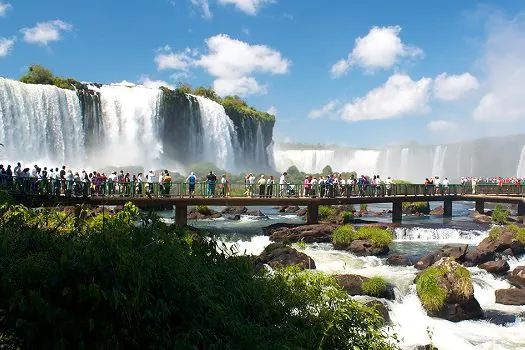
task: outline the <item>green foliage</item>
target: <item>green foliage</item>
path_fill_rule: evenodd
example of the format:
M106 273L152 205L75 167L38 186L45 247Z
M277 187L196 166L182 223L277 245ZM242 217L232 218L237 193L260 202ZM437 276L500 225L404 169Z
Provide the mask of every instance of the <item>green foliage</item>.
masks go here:
M322 175L324 175L324 176L333 174L333 171L330 165L326 165L322 170Z
M20 81L24 83L33 84L39 84L52 85L56 86L60 88L72 90L81 86L79 82L71 78L66 78L58 77L54 76L52 72L48 69L38 64L34 64L29 66L28 71L25 75L21 77Z
M456 281L454 288L458 291L460 295L466 297L470 296L473 292L473 287L470 272L464 267L459 265L454 269L454 273Z
M335 244L347 244L351 243L352 240L354 240L355 230L353 226L349 224L348 224L337 227L332 233L332 242Z
M508 218L510 214L510 211L505 209L499 204L496 206L492 212L492 219L494 223L501 225L506 225L508 222Z
M365 203L361 203L360 206L360 211L362 212L366 212L367 210L367 204Z
M330 206L321 205L318 209L318 216L320 220L325 220L335 215L336 215L336 209Z
M0 206L0 297L1 343L3 348L109 349L166 348L194 349L205 348L245 349L250 348L273 349L277 343L283 349L315 348L320 349L396 349L382 328L382 320L377 312L353 300L329 277L320 273L302 272L295 268L274 271L254 270L251 257L234 255L224 246L219 246L213 238L202 239L195 234L188 240L188 231L165 225L154 213L136 217L137 209L127 204L119 214L88 216L75 223L68 232L59 232L47 223L44 213L17 206ZM73 216L83 212L79 207Z
M488 238L492 241L494 241L498 240L500 236L503 231L503 229L504 228L495 226L491 228L488 234Z
M416 291L425 309L431 312L439 311L444 306L446 298L446 292L438 283L443 273L443 270L437 267L429 267L418 276L416 283Z
M191 85L184 83L182 84L181 84L174 90L178 93L185 94L191 94L192 92L192 90Z
M387 289L387 285L384 279L376 276L369 279L363 282L361 286L362 291L367 295L371 296L378 297L383 294L386 290Z
M354 218L354 213L351 211L344 211L340 213L341 217L343 218L343 222L346 223L351 222Z
M201 87L203 86L195 88L192 92L192 94L205 97L212 100L220 103L220 98L213 89L214 88L208 87Z
M423 210L427 208L429 204L427 203L429 202L402 202L402 208L405 209L412 207L413 207L419 210Z
M253 107L247 105L247 103L238 96L227 96L220 101L219 101L223 106L228 114L229 111L235 111L242 119L253 118L266 122L274 122L276 117L266 112L258 111Z
M400 179L394 179L393 178L392 183L397 185L406 184L413 184L409 181L408 181Z
M204 215L210 215L211 213L211 211L209 207L205 205L200 205L196 206L196 211L201 214Z
M512 232L514 235L514 239L519 242L523 244L525 244L525 227L519 227L514 224L509 225L504 227L500 226L496 226L492 228L491 229L488 234L488 236L491 241L495 241L499 239L501 235L504 231Z
M297 243L299 249L304 250L306 248L306 244L304 240L304 238L301 238Z
M13 204L14 202L12 197L8 192L4 190L0 190L0 206L4 204Z
M354 239L365 239L370 241L374 247L386 247L393 241L392 234L388 229L384 229L380 227L374 226L361 226L354 236Z

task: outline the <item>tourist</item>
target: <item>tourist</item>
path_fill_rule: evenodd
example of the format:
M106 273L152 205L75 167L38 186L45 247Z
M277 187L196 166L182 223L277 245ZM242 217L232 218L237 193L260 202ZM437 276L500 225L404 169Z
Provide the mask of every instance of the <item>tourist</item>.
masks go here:
M279 184L280 188L279 195L281 197L283 197L285 193L285 188L287 184L286 177L288 175L287 172L283 172L281 176L280 175Z
M443 194L447 194L448 196L449 192L449 181L447 177L446 176L442 182L443 190Z
M309 176L305 176L304 182L303 183L304 191L304 195L305 197L309 196L310 188L311 184L310 181Z
M311 187L310 188L310 193L309 193L311 197L315 198L316 197L318 182L316 177L314 176L313 176L310 183Z
M388 176L384 183L385 183L386 195L389 196L392 194L392 180L390 176Z
M221 197L225 197L226 195L226 185L227 181L226 178L226 174L223 174L221 177L221 181L219 185L220 191L220 195Z
M137 174L136 181L136 191L138 195L142 196L143 194L144 187L143 186L143 173L141 172Z
M271 175L268 179L266 183L266 196L267 198L271 198L273 195L273 190L275 183L273 175Z
M216 175L212 172L211 170L207 176L207 197L210 198L215 197L215 187L217 179Z
M265 194L266 184L266 180L264 174L262 174L258 182L259 188L259 198L264 198Z
M164 194L165 196L169 196L171 187L172 178L169 173L167 169L164 172L163 180Z
M190 198L194 198L195 186L197 179L194 173L195 172L191 172L186 181L187 184L188 182L189 192L189 196Z
M151 168L146 177L148 188L148 192L146 193L150 196L154 194L154 188L156 180L156 177L152 169Z

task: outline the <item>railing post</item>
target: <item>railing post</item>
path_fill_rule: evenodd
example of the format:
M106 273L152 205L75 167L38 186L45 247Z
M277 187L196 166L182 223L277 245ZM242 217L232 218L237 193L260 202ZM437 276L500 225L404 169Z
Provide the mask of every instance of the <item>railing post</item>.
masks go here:
M175 217L176 225L180 227L184 227L187 226L187 205L180 204L175 206Z
M402 221L402 204L403 202L399 200L395 200L397 201L393 201L392 212L392 222L395 223L401 223Z
M307 207L307 224L317 224L318 222L318 208L319 208L318 204L308 204Z

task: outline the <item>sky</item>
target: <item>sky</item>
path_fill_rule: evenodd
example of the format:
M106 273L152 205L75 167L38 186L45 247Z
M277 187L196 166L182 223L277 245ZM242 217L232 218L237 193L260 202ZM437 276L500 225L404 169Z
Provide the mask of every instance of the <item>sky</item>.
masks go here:
M0 0L0 76L19 80L30 64L40 63L58 75L83 81L106 83L126 81L154 87L162 85L174 87L181 83L212 87L222 96L233 94L239 95L256 108L277 115L274 137L277 141L373 148L410 143L442 143L525 132L525 0L481 2L449 0L437 2L418 1L274 0L99 0L81 1L59 0Z

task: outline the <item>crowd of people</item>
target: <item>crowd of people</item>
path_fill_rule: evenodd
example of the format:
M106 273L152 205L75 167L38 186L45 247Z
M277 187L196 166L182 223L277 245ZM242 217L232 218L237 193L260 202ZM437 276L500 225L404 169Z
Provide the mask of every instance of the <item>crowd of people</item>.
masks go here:
M60 168L34 166L29 168L17 163L16 167L0 165L0 186L31 193L47 195L88 196L94 195L103 196L125 196L146 195L169 196L174 182L168 170L135 174L113 171L107 175L99 171L74 171L64 166ZM249 172L244 178L244 192L234 193L250 197L268 198L278 196L302 196L328 198L358 196L388 196L393 194L394 180L390 177L383 179L380 175L360 176L336 174L322 175L307 175L302 183L289 183L287 171L277 177L262 174L257 176ZM208 174L199 179L192 171L185 180L175 185L180 186L176 194L195 197L196 193L208 197L230 197L232 193L231 177L224 173L220 178L211 170ZM491 184L501 186L505 184L521 185L523 179L496 177L483 178L477 177L461 177L461 185L471 187L474 194L477 184ZM424 179L424 195L448 194L450 182L447 177L441 179L438 175Z

